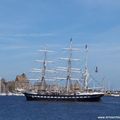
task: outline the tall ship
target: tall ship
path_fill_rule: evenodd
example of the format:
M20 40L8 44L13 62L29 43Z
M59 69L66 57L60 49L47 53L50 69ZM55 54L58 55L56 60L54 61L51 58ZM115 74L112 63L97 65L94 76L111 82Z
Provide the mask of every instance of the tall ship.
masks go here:
M72 45L72 39L70 40L70 44L68 48L66 48L64 49L68 51L68 57L66 58L59 58L63 61L65 61L67 67L56 67L54 70L48 69L48 63L50 63L52 62L47 60L47 54L52 51L50 51L45 48L44 50L39 50L42 51L44 53L44 57L43 60L38 60L36 61L42 64L41 68L34 68L33 71L39 73L40 76L39 79L31 79L33 80L37 80L37 82L35 84L36 88L34 90L30 90L25 92L24 93L25 96L27 101L60 101L65 102L63 101L82 102L95 102L100 101L102 96L104 96L104 93L100 90L93 89L90 87L89 86L89 82L90 76L88 68L87 60L88 48L86 44L85 49L85 64L83 69L73 67L73 63L77 62L81 62L80 61L79 59L74 59L73 56L73 51L79 51L79 49L77 48L73 48ZM47 73L54 74L50 79L46 77L46 75ZM54 81L54 84L49 84L52 82L48 82L49 80ZM76 78L73 77L73 73L75 73L76 77ZM65 78L61 75L65 74ZM59 75L60 72L62 72L63 73ZM62 81L60 84L58 83L61 81ZM61 76L63 77L59 77L59 76Z

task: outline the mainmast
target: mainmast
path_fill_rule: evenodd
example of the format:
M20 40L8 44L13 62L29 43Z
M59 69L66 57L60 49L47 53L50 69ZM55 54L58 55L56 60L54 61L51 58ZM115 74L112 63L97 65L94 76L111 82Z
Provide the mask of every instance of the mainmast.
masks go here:
M73 59L72 56L73 49L75 51L79 51L79 49L77 48L73 48L72 45L72 37L70 40L70 46L68 48L64 48L66 51L67 49L69 53L67 58L61 58L62 60L66 60L67 62L67 67L58 67L58 69L56 69L62 71L67 72L67 74L66 78L56 78L62 80L66 80L65 89L65 93L68 93L66 94L73 92L74 90L74 88L72 82L73 80L76 81L74 80L79 81L79 79L77 78L72 78L72 74L73 72L80 73L80 69L76 68L73 68L72 65L72 61L79 61L79 59Z
M69 91L73 89L73 87L71 81L71 71L72 63L71 65L72 53L72 37L70 40L69 54L68 61L67 74L66 88L66 92L68 93Z

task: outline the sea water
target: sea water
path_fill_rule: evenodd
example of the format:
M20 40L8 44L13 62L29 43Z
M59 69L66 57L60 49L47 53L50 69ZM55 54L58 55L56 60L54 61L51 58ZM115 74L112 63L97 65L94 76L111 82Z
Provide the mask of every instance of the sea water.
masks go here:
M99 102L44 102L26 101L26 100L24 96L20 97L21 96L0 96L0 120L89 120L114 119L114 120L118 119L120 120L120 97L103 97L101 101Z

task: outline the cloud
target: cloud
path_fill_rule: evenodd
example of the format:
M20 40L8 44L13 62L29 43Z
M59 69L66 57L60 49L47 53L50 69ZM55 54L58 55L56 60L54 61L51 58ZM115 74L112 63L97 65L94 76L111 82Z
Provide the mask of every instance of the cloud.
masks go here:
M0 51L4 51L17 50L22 49L20 50L24 49L29 48L29 45L28 45L23 41L19 39L11 39L9 38L5 39L7 38L2 39L4 38L0 39Z
M30 48L28 46L22 45L10 45L4 46L0 45L0 50L12 50L23 49Z
M0 37L9 37L7 36L14 37L43 37L50 36L54 36L56 34L50 33L12 33L14 34L8 33L9 34L5 33L7 34L3 33L0 33Z

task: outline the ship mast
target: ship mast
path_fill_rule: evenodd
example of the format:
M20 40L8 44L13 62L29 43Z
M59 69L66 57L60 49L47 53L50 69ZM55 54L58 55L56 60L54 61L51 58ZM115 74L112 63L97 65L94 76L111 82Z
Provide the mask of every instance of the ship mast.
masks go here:
M71 81L71 71L72 63L71 65L72 53L72 39L71 37L70 41L69 54L68 61L67 74L67 78L66 85L65 89L66 87L66 92L69 93L69 91L73 89L73 87Z
M86 44L85 49L85 68L83 74L83 86L84 90L87 90L88 88L88 84L89 76L88 65L87 61L88 63L88 48Z
M45 48L44 50L39 50L40 52L44 52L44 56L43 60L36 60L36 62L38 62L42 63L42 68L41 69L37 68L33 68L33 71L31 72L36 72L41 73L41 77L38 79L30 79L33 80L37 80L41 82L39 83L38 84L39 88L38 86L38 92L45 92L47 87L46 80L45 75L46 77L46 72L54 72L56 71L47 69L47 63L51 63L53 61L48 61L47 58L47 54L48 52L52 52L54 51L49 51ZM48 80L48 79L47 78L47 80ZM51 80L51 79L50 78L50 80Z
M44 53L44 57L42 69L41 83L41 90L44 91L45 91L46 86L45 77L46 72L47 60L46 62L47 58L47 49L45 47Z
M81 50L77 48L73 48L72 45L72 37L70 40L70 46L67 48L63 48L66 50L68 50L69 54L67 58L61 58L62 60L66 60L67 62L67 67L58 67L58 69L57 70L66 72L67 74L66 78L56 78L62 80L66 80L65 89L65 93L70 94L68 93L74 92L74 88L72 83L73 79L75 81L79 81L79 79L77 78L72 78L72 74L73 72L78 73L80 73L80 69L76 68L73 68L72 65L72 61L79 61L79 59L73 59L72 56L73 49L74 51L78 51Z

